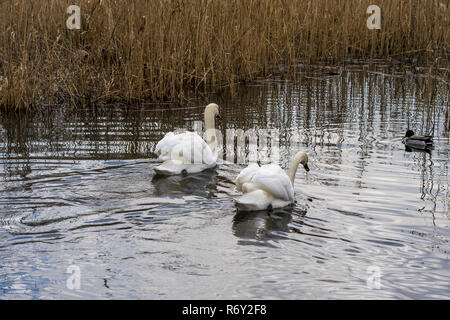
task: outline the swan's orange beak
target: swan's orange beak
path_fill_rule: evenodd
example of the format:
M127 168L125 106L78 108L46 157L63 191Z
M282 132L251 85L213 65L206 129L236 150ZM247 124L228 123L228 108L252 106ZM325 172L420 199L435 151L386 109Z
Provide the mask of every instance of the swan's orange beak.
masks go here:
M221 120L222 118L222 117L219 112L216 116L217 118Z
M304 164L304 168L308 173L310 170L308 164Z

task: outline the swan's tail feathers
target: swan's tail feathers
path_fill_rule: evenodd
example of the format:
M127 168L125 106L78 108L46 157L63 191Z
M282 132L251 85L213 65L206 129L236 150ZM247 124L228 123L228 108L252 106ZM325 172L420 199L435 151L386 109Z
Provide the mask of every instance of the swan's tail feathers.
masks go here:
M181 174L184 167L182 161L178 160L167 160L169 161L165 161L160 165L153 168L156 173L160 175L172 175Z
M169 175L177 175L182 174L182 175L199 173L199 172L216 167L215 163L207 165L208 164L185 164L180 160L165 160L162 164L158 166L153 168L156 174L168 176Z
M244 211L251 211L266 210L271 208L271 203L273 199L271 195L266 192L262 190L256 190L245 194L235 200L236 205L239 210Z
M235 180L235 183L238 191L243 191L242 186L246 183L247 183L251 182L254 175L260 168L257 164L253 163L252 162L249 166L242 170ZM249 191L245 191L243 192L247 192Z
M236 206L240 211L256 211L276 209L283 208L287 206L292 205L293 202L276 198L275 198L269 193L263 190L256 190L245 194L235 200Z

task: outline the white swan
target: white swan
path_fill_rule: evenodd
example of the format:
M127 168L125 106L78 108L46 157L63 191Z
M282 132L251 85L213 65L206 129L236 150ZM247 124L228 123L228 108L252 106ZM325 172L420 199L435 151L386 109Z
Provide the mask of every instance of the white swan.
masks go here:
M252 211L281 208L289 205L294 202L294 187L293 189L295 175L299 164L302 164L306 171L309 171L307 154L304 152L298 152L292 160L288 175L276 164L271 164L260 166L254 163L251 164L240 172L235 182L238 190L243 192L242 196L235 200L238 208L244 211Z
M217 141L215 133L215 118L221 118L218 105L212 103L206 106L204 113L204 117L206 133L206 143L197 133L191 132L186 132L177 134L173 132L167 133L162 140L159 141L155 148L154 152L164 163L154 168L157 174L166 175L197 173L216 166L217 156Z

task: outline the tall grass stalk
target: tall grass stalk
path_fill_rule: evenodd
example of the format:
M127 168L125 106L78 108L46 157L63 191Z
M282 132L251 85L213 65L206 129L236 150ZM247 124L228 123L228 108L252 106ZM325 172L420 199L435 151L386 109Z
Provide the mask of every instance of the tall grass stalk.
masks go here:
M369 30L366 25L369 0L320 0L310 1L288 0L139 0L128 1L108 0L1 0L0 5L0 109L29 107L37 104L70 101L74 103L92 103L119 100L131 101L150 100L183 100L187 90L205 90L267 75L276 68L283 67L284 72L294 72L299 64L321 61L335 61L346 58L391 58L401 61L411 59L427 65L439 59L441 67L448 67L450 30L449 0L378 0L377 4L381 9L381 30ZM70 30L66 28L67 7L73 4L80 6L82 15L81 30Z

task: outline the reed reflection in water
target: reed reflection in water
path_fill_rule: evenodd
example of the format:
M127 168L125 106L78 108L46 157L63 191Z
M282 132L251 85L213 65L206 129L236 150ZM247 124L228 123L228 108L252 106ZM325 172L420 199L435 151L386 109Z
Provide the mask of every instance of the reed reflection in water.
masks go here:
M424 77L399 75L380 64L375 70L362 70L365 66L355 66L334 77L312 70L299 75L299 81L263 80L238 88L234 99L227 93L207 95L191 107L144 105L140 107L111 106L85 109L65 107L42 109L26 116L0 115L0 297L4 299L25 298L257 298L449 298L449 177L448 84L437 80L430 86ZM296 203L292 208L244 214L235 209L233 198L239 196L232 182L245 165L223 161L216 169L192 176L156 177L152 168L158 162L151 151L165 133L180 128L192 129L197 121L203 121L203 106L213 100L220 105L223 119L217 126L225 138L227 129L275 129L279 131L280 165L287 170L291 157L299 150L308 151L311 172L298 171L295 183ZM406 149L400 140L408 127L422 134L434 129L435 148L426 153ZM80 291L66 288L68 265L80 266L82 280ZM369 289L366 282L370 265L381 269L381 290ZM224 157L236 148L224 149Z

